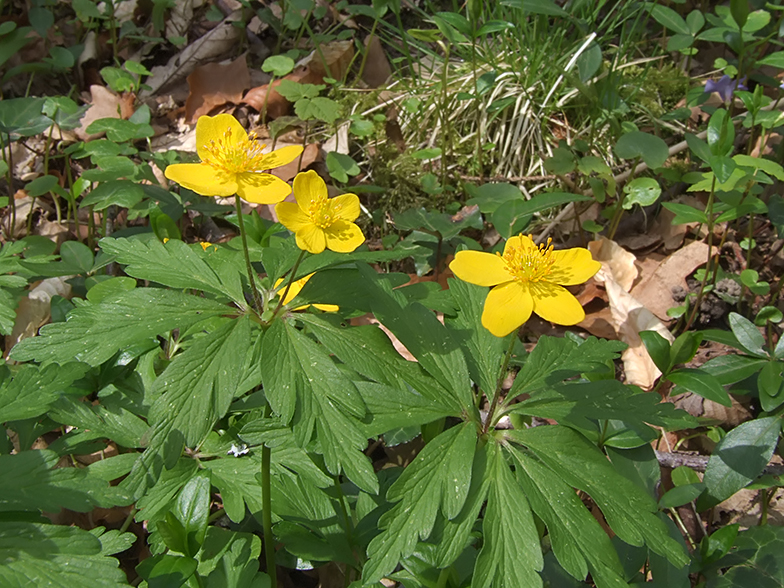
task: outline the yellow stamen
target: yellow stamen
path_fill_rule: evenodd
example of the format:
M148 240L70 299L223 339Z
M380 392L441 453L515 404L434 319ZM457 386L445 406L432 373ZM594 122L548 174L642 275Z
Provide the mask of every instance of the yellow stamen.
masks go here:
M254 132L235 143L232 142L232 128L227 128L222 137L216 141L212 140L202 148L210 155L202 161L216 170L230 173L259 172L269 168L263 163L267 155L262 152L266 145L256 142Z
M339 215L342 205L324 197L321 197L312 199L306 213L314 224L321 229L329 228L335 221L339 219Z
M547 243L538 246L524 242L520 248L508 247L504 254L497 253L504 261L508 272L513 275L516 281L527 282L537 282L549 275L555 262L553 255L552 239L548 239Z

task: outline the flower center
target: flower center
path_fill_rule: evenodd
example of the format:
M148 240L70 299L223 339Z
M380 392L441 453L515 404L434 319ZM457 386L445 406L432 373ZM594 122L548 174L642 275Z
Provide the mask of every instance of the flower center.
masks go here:
M515 280L523 282L537 282L549 275L554 264L552 239L548 239L546 244L535 245L524 242L521 247L509 247L502 256L508 272L514 276Z
M203 147L210 155L202 161L216 170L234 174L246 172L257 172L265 170L264 161L265 155L263 151L265 145L256 141L255 133L252 133L236 142L232 141L232 129L228 128L218 140L212 140Z
M325 197L318 197L312 199L306 213L314 224L321 229L329 228L335 221L339 219L339 215L342 205L334 202Z

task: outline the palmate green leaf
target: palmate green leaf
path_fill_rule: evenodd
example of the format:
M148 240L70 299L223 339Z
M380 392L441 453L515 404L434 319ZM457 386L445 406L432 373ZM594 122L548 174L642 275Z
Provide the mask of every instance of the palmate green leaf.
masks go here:
M154 528L156 523L164 518L165 514L173 504L176 496L180 490L196 473L198 469L197 461L190 459L182 458L170 469L164 470L154 486L135 503L138 509L135 519L137 522L146 521L148 525Z
M490 482L486 508L483 520L483 545L475 566L471 588L487 588L492 585L501 587L524 586L533 588L543 586L542 580L538 573L543 567L544 563L538 535L526 494L514 478L500 445L493 444L489 452L487 471Z
M551 545L560 564L576 579L583 580L589 571L598 588L627 587L619 558L608 536L584 505L572 488L534 457L513 447L507 447L508 454L512 457L518 480L536 513L547 526Z
M142 446L141 439L148 429L148 425L140 418L124 408L120 407L109 408L101 404L93 405L72 397L62 397L56 401L47 415L53 420L62 424L95 433L112 440L121 446L129 448L137 448Z
M569 423L580 428L589 429L594 428L587 419L599 420L618 419L644 429L647 423L663 427L669 430L684 429L698 426L698 421L686 412L675 408L671 403L664 403L655 395L648 394L614 380L604 380L595 382L583 382L565 383L544 391L539 392L531 398L520 402L513 406L512 412L557 420L560 424Z
M373 398L374 406L369 408L375 423L380 414L376 414L375 410L385 411L384 406L390 407L395 403L409 399L413 406L442 413L442 416L460 416L461 406L453 395L432 378L418 363L405 360L397 351L388 337L376 326L343 327L317 315L303 314L300 318L323 344L342 362L363 376L399 390L405 394L396 393L388 399Z
M600 451L582 435L566 427L554 425L506 432L507 438L530 449L542 463L548 467L568 485L582 490L589 494L601 509L610 527L624 542L638 547L644 543L652 551L665 557L678 568L688 563L688 558L681 547L669 537L666 527L654 514L657 510L656 502L640 487L616 472L612 465Z
M445 317L445 323L466 349L465 356L471 378L482 390L492 394L496 387L503 353L508 345L508 338L494 337L481 323L481 316L487 294L487 288L475 285L456 279L449 279L449 289L458 307L459 311L456 317Z
M717 562L716 568L725 568L732 566L721 576L711 578L707 584L708 588L784 588L784 528L778 526L766 525L752 527L739 533L732 552Z
M4 473L0 479L0 511L35 511L39 510L57 512L62 507L79 512L88 512L97 506L109 508L118 504L127 505L132 500L117 492L110 492L108 482L90 474L89 469L71 468L55 468L60 458L54 451L46 450L22 451L17 454L0 456L0 471Z
M258 571L258 562L261 552L261 539L257 536L250 533L240 533L223 529L219 527L211 526L208 530L207 539L199 557L199 563L198 572L201 577L206 577L205 588L271 588L270 578L265 574ZM216 549L216 543L222 547Z
M293 420L293 428L299 444L303 445L309 441L315 427L327 468L333 475L339 475L342 470L350 480L364 490L375 493L379 486L369 460L362 452L368 441L360 429L359 420L365 416L366 408L361 396L355 386L337 367L327 353L316 343L283 320L274 323L266 333L262 344L261 373L264 389L273 411L286 422Z
M169 290L145 288L137 289L108 298L99 304L86 304L73 310L65 323L50 324L41 328L39 336L23 340L12 349L11 358L17 361L53 362L63 364L77 360L96 367L109 359L119 350L175 328L185 329L203 320L226 313L229 309L218 302Z
M602 340L590 337L579 345L570 339L542 336L517 375L510 391L509 398L525 393L531 393L593 369L607 361L617 359L619 354L626 346L619 341Z
M72 588L76 586L88 586L96 588L111 588L128 586L125 574L120 570L116 559L102 555L101 541L91 534L76 527L50 525L27 522L0 522L0 560L3 564L0 568L0 586L31 586L53 588Z
M62 366L51 365L41 368L31 365L22 366L12 379L7 376L0 385L0 423L36 417L45 413L51 404L57 400L68 386L85 375L88 368L87 364L77 363L69 363Z
M151 428L149 446L121 485L139 497L148 486L155 483L164 460L168 463L175 463L184 446L194 447L203 441L217 420L225 415L234 397L247 391L239 387L245 371L249 368L248 361L253 355L249 317L243 317L225 323L213 332L195 339L190 347L175 357L153 384L153 394L158 397L148 412Z
M420 304L413 303L403 307L395 297L383 289L374 271L368 267L360 267L360 272L367 280L367 289L372 311L378 320L394 333L407 349L414 355L425 370L430 374L455 397L466 414L473 414L475 410L466 360L458 343L449 331L441 324L433 313Z
M194 289L226 297L243 307L247 305L243 295L237 266L224 260L219 266L233 270L222 276L220 270L216 271L207 260L196 251L180 240L173 239L164 244L156 238L151 238L145 241L138 239L119 239L105 238L100 241L101 250L116 257L117 262L126 266L125 271L129 276L154 282L178 289Z
M380 518L379 525L384 530L371 541L367 551L369 558L363 570L363 580L367 583L377 581L392 571L402 557L407 557L414 552L418 540L427 538L432 531L439 510L447 520L455 518L463 508L471 483L471 476L476 437L476 429L472 423L465 423L447 430L427 444L420 454L403 472L387 493L387 500L399 503Z

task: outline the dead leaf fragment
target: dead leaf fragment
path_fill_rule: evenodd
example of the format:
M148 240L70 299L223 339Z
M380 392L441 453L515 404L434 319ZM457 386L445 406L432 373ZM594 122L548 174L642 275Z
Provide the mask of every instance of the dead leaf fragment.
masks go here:
M369 88L377 88L385 84L392 74L391 66L387 58L380 39L375 35L369 37L365 39L366 55L366 59L364 67L361 74L362 80L367 84Z
M80 122L80 126L74 132L81 141L88 141L100 137L102 133L91 135L85 131L94 121L105 118L127 119L134 113L133 104L134 98L121 97L108 88L98 85L90 85L91 101L91 105Z
M185 106L185 120L192 124L201 116L209 114L212 110L227 103L239 104L242 100L243 94L250 86L250 74L246 61L246 53L235 60L228 63L212 63L197 67L187 78L190 90Z
M676 251L664 260L654 272L633 287L631 293L642 304L662 320L670 320L667 314L667 310L679 304L672 297L672 288L678 286L687 289L686 278L707 261L708 245L700 241L695 241Z
M588 248L594 260L601 262L610 272L613 278L626 292L630 291L634 282L638 275L638 271L635 265L636 257L615 242L604 237L600 236L598 240L592 241L588 244Z

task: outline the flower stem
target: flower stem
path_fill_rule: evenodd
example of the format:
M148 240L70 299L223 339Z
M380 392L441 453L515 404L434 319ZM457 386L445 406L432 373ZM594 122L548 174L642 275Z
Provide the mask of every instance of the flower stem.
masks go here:
M508 367L517 337L516 333L513 333L510 338L509 346L508 346L498 378L495 391L488 411L486 420L483 427L483 434L487 434L491 425L494 420L494 414L498 404L503 383L505 379Z
M271 580L270 586L277 587L274 541L272 530L271 507L271 449L267 446L263 444L262 449L261 480L262 500L262 517L264 541L264 549L267 571L267 573ZM269 417L271 411L268 404L264 410L264 416Z
M286 298L296 275L296 272L303 259L306 252L305 250L302 250L297 260L291 270L288 282L285 288L273 313L273 316L275 316L283 304L283 302Z
M262 303L256 285L254 275L254 271L251 264L247 242L247 238L244 225L243 215L240 202L240 197L235 194L235 203L237 214L238 225L240 233L248 277L256 312L260 314L262 311Z

